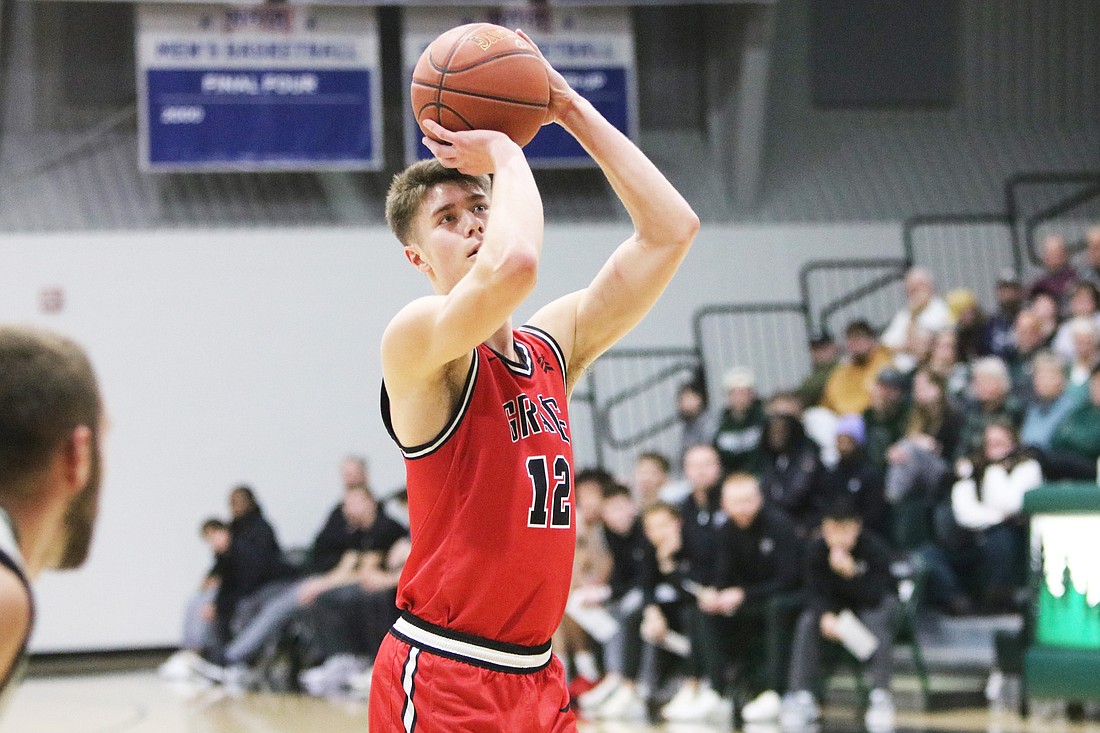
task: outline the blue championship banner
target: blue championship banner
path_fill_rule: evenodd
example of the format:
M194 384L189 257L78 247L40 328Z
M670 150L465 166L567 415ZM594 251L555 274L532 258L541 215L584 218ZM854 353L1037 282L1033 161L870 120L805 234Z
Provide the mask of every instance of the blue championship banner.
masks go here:
M477 6L461 8L406 8L404 46L405 137L407 162L430 157L430 153L421 143L422 133L415 122L408 97L413 68L425 48L441 33L455 26L476 22L490 22L510 28L522 28L536 43L553 66L616 127L635 140L637 131L637 99L633 31L629 11L627 7L503 7ZM577 142L559 125L543 126L531 143L524 148L531 167L553 168L590 167L596 164Z
M139 123L141 164L148 171L337 170L379 170L382 166L381 111L378 28L373 8L272 5L145 5L138 7Z

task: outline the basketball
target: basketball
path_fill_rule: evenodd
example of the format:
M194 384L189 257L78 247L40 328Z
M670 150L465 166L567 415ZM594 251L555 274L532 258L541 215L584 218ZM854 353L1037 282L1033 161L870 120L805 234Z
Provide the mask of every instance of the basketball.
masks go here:
M411 103L416 120L423 130L422 120L431 119L450 131L481 129L501 131L522 147L532 140L545 120L549 102L549 83L543 61L536 49L513 31L491 23L475 23L457 27L441 34L425 50L414 68L411 86Z

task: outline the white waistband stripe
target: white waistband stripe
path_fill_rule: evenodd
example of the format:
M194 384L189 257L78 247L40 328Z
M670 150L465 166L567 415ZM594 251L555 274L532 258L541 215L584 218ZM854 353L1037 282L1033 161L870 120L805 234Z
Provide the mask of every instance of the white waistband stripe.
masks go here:
M551 649L535 654L518 654L491 649L475 644L442 636L414 625L404 618L399 618L393 627L395 631L410 640L431 649L501 667L523 670L536 669L543 667L549 663L552 653Z

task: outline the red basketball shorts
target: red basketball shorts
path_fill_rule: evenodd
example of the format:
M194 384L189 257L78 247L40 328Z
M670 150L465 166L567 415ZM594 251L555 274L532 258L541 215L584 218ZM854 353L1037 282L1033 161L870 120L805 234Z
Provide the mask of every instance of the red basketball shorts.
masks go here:
M369 733L575 733L576 725L560 660L550 652L549 644L542 647L520 647L460 634L431 625L406 613L395 625L381 645L374 664L369 707Z

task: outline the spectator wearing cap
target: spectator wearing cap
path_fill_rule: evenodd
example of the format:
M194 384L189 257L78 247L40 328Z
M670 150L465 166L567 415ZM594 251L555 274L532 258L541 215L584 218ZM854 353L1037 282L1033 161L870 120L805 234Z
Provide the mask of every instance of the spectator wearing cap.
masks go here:
M837 344L830 334L825 330L812 337L809 342L811 365L811 372L799 386L797 390L803 405L815 405L821 402L829 378L839 362L839 356Z
M964 407L965 420L955 455L951 459L961 458L978 453L981 449L986 426L997 419L1017 427L1022 423L1024 411L1022 402L1011 391L1011 383L1008 369L1002 359L992 356L976 360L972 367L970 392L971 398Z
M1033 360L1045 347L1046 343L1040 318L1030 309L1025 309L1018 314L1014 330L1015 345L1010 348L1004 360L1009 373L1013 393L1022 400L1028 400L1032 393L1032 382Z
M758 474L762 467L762 455L760 446L765 420L763 405L755 393L753 372L746 367L734 367L725 374L723 384L727 394L727 403L720 415L712 444L717 449L724 473L739 472Z
M874 330L866 320L859 319L850 323L845 330L845 341L846 355L844 361L835 368L827 381L821 405L836 414L860 414L871 405L871 388L875 378L881 369L891 364L892 358L889 350L879 344Z
M903 436L908 421L910 408L910 386L908 378L894 367L887 367L880 371L872 388L872 404L862 414L865 434L864 451L871 464L882 473L886 470L886 451Z
M892 319L882 334L881 341L883 345L895 352L904 351L910 341L911 332L915 327L934 334L952 326L953 320L949 309L943 299L936 294L935 283L929 271L920 267L913 267L905 275L906 304Z
M1094 226L1088 230L1085 240L1085 250L1082 254L1078 270L1078 276L1079 280L1090 282L1100 289L1100 226Z
M1052 350L1071 361L1074 357L1074 338L1071 330L1073 321L1079 319L1090 321L1095 327L1100 328L1100 292L1092 282L1080 282L1075 285L1070 294L1068 307L1070 318L1058 328L1052 343Z
M1031 294L1040 291L1048 292L1056 298L1062 311L1066 310L1071 290L1078 280L1077 270L1072 266L1064 236L1057 234L1050 234L1044 238L1041 246L1040 257L1043 267L1041 274L1033 281L1029 289Z
M1025 304L1025 291L1016 272L1009 267L1000 272L997 279L995 292L998 309L990 316L987 326L988 332L987 340L991 355L1004 358L1015 343L1013 332L1017 316Z
M988 319L977 300L973 291L968 289L956 289L947 293L945 300L954 318L958 352L961 358L967 361L990 354Z
M865 526L885 537L888 530L888 510L884 494L884 475L870 461L865 451L866 432L862 415L842 415L837 422L836 447L839 457L835 465L819 472L814 491L818 506L818 518L824 508L839 498L846 498L854 503Z

